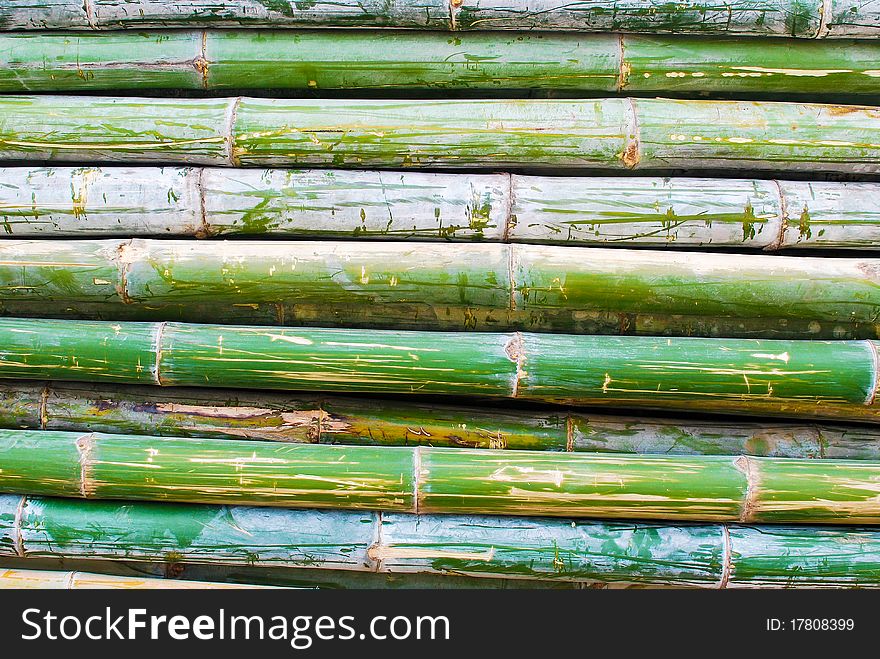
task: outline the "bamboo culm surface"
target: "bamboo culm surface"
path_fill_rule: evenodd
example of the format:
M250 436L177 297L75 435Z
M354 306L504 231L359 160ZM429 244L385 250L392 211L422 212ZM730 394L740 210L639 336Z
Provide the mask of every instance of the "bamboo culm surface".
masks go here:
M744 456L675 456L436 448L314 445L271 442L95 434L60 431L0 430L0 492L95 499L143 500L301 508L353 509L421 513L506 515L816 524L880 524L880 506L876 494L880 462L857 460L821 460Z
M0 567L0 590L9 589L124 589L131 590L154 589L221 589L266 588L267 586L214 582L136 577L67 571L12 569Z
M773 338L878 338L880 334L880 260L597 249L491 243L460 245L439 243L373 242L186 241L121 239L93 241L0 240L0 313L28 318L49 316L99 320L159 320L234 324L333 327L337 326L408 330L547 331L566 333Z
M144 561L286 568L385 574L417 573L511 579L572 581L715 588L766 587L876 587L880 582L880 533L870 528L834 527L758 526L718 524L684 525L618 521L606 522L547 518L399 514L349 511L322 511L158 503L78 501L70 499L0 496L0 554L32 560L48 558Z
M482 168L490 161L494 168L525 167L669 170L702 168L864 173L880 173L880 110L862 106L768 102L609 98L588 100L418 100L233 98L190 99L82 96L5 96L0 97L0 159L19 160L194 164L232 166L314 165L352 168L399 167Z
M873 41L819 41L772 39L714 39L603 34L526 33L473 33L451 36L446 33L403 31L312 31L216 30L61 34L27 33L0 34L0 92L159 90L372 89L384 90L463 89L481 90L540 89L608 93L730 93L878 95L877 78L880 74L880 46Z
M70 380L124 384L146 384L359 393L478 396L593 405L732 412L861 416L876 416L873 405L878 384L876 343L869 341L803 341L505 333L424 332L379 330L272 328L250 326L22 319L0 319L0 378Z
M880 240L880 184L739 179L623 177L546 177L503 174L454 174L384 171L121 167L0 167L0 233L12 237L282 236L286 238L475 241L614 246L676 247L705 246L771 250L796 248L874 249Z
M880 461L880 432L865 426L761 422L611 416L561 408L509 409L488 406L465 407L398 399L326 397L246 391L68 383L9 382L0 382L0 427L10 428L269 441L290 443L389 446L423 446L498 449L684 455L750 455L775 457L851 459Z
M0 29L76 29L80 30L155 27L233 26L322 27L398 27L443 30L543 29L605 32L610 31L661 33L770 35L809 38L864 37L880 35L880 4L875 0L828 0L824 3L799 0L774 0L758 5L747 0L733 0L722 5L689 0L672 4L661 0L612 0L573 4L550 0L368 0L356 3L322 1L298 3L294 0L183 0L172 4L161 0L16 0L0 6Z

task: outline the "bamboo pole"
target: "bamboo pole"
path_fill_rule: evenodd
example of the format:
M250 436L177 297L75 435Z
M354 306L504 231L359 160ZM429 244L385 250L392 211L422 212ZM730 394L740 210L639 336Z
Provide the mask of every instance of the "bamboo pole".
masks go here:
M799 0L777 0L761 5L739 0L716 6L691 0L672 4L656 0L622 0L569 5L552 0L367 0L357 3L319 2L298 5L292 0L185 0L171 4L157 0L17 0L0 6L0 29L38 29L55 28L89 30L114 28L218 26L339 27L398 27L455 30L536 29L665 33L773 35L812 38L875 36L878 32L880 10L874 1L834 0L823 3L806 3Z
M447 33L403 31L320 31L215 30L93 33L0 33L0 92L183 89L193 90L338 89L408 90L413 89L546 89L616 93L626 91L642 93L723 93L877 95L876 73L880 68L880 46L871 41L818 41L774 39L721 39L603 34L526 33L470 33L450 38Z
M272 242L114 241L6 241L0 244L0 302L12 316L42 316L48 306L61 305L52 315L104 319L208 321L252 324L384 327L394 329L471 330L539 330L576 333L815 338L876 338L880 294L875 280L880 261L872 260L650 252L594 249L586 261L581 251L564 247L527 247L498 244L457 246L435 243Z
M476 514L746 522L880 524L875 482L880 478L880 462L853 460L821 460L743 456L675 456L433 448L310 445L252 441L90 434L59 431L0 430L0 455L3 461L0 492L81 498L214 503L301 508L333 508L421 513Z
M26 317L48 316L104 320L165 320L258 325L337 326L392 329L504 331L517 330L573 333L772 338L878 338L880 307L880 260L801 257L592 249L587 260L582 250L561 246L527 246L492 243L465 245L389 242L243 242L144 240L0 241L0 309L7 315Z
M768 250L802 248L874 249L880 238L880 186L875 183L855 183L733 179L628 177L559 177L371 171L121 167L0 167L0 208L1 232L14 237L265 236L328 239L456 240L580 245L668 247L687 246L733 247Z
M491 578L733 588L768 587L877 587L880 535L871 528L657 524L619 521L607 522L565 519L371 513L126 502L106 502L2 496L0 500L0 554L30 559L54 558L194 563L403 574L434 574Z
M419 403L412 400L328 397L228 390L93 385L74 383L37 383L0 381L0 427L10 428L228 439L248 439L289 443L389 446L423 446L498 449L685 455L748 455L801 458L830 458L880 461L880 443L877 431L871 427L737 421L625 417L559 408L513 409L486 406L472 407Z
M121 589L132 590L155 589L230 589L256 588L263 589L271 586L199 581L134 577L72 571L61 571L18 569L5 569L0 566L0 590L9 589Z
M78 96L4 96L0 97L0 158L10 160L184 163L227 166L298 165L419 168L428 167L472 168L533 167L670 170L702 168L873 173L880 171L877 143L880 119L875 109L861 106L730 101L607 98L590 100L420 100L232 98L190 99Z
M242 326L23 319L0 319L0 378L23 380L45 379L173 386L226 386L235 388L432 395L442 394L508 398L578 404L732 412L859 416L872 417L877 383L876 343L869 341L802 341L642 337L615 337L522 333L416 332L380 330L267 328Z

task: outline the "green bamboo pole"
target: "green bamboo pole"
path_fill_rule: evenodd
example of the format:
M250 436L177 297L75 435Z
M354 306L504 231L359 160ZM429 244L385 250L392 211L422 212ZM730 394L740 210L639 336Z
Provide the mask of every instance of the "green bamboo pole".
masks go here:
M28 32L0 34L0 92L179 89L200 90L329 89L368 89L391 90L424 89L549 89L610 93L629 91L644 93L729 93L877 95L876 77L880 74L880 46L870 41L820 41L773 39L721 39L603 34L527 33L469 33L451 38L447 33L404 31L314 31L216 30L54 34Z
M880 461L880 442L877 430L870 427L736 421L624 417L559 408L516 410L494 407L466 407L392 399L327 397L227 390L92 385L76 383L36 383L0 381L0 427L224 439L248 439L289 443L397 446L463 447L467 448L687 455L749 455L778 457L855 459Z
M756 526L718 524L684 525L616 521L608 522L548 518L443 516L369 513L124 502L104 502L0 496L0 554L31 560L46 558L151 561L173 565L184 562L214 565L312 569L395 574L426 574L491 578L733 588L746 587L877 587L880 561L880 535L871 528Z
M54 320L4 319L0 321L0 377L21 380L47 379L173 386L225 386L235 388L432 395L441 394L509 398L578 404L732 412L859 416L873 417L877 384L876 343L869 341L790 341L774 340L580 336L555 334L428 332L373 330L267 328L242 326Z
M0 29L92 29L152 27L227 26L398 27L454 30L537 29L665 33L774 35L816 38L877 35L880 10L875 1L831 0L822 3L799 0L777 0L761 5L741 0L718 6L692 1L671 4L657 0L622 0L573 5L551 0L368 0L358 3L316 2L306 5L289 0L187 0L171 4L157 0L18 0L0 5Z
M132 590L155 589L220 589L267 588L267 586L253 585L242 585L230 583L132 577L72 571L60 571L0 568L0 590L9 589L121 589Z
M880 171L877 146L880 118L872 108L860 106L722 101L611 98L588 100L386 100L242 98L212 99L8 95L0 97L0 158L12 160L185 163L228 166L301 165L416 168L421 167L531 167L633 169L742 169L870 173Z
M545 177L502 174L453 174L373 171L120 167L0 167L0 232L13 237L282 236L294 238L338 239L453 240L615 246L716 246L767 250L821 247L873 250L880 240L880 186L875 183L856 183L731 179L631 177Z
M373 242L184 241L134 240L64 241L0 241L0 309L7 315L26 317L49 316L104 320L165 320L257 325L336 326L395 329L503 331L519 330L575 333L774 338L880 338L880 287L876 281L880 260L701 253L592 249L587 260L582 250L563 246L529 246L495 243L460 245L437 243Z
M306 508L334 508L456 514L477 514L792 523L880 524L875 482L880 476L880 462L852 460L821 460L740 456L675 456L431 448L311 445L270 442L92 434L59 431L0 430L0 492L102 499L170 501Z

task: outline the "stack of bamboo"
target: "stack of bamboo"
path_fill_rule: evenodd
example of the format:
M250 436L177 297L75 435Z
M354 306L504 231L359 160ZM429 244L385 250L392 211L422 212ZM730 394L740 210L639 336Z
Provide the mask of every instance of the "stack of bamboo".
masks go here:
M544 0L393 0L359 2L86 0L14 1L0 9L0 369L0 586L155 587L154 577L185 577L197 588L247 583L312 587L522 587L527 586L870 587L880 581L880 256L880 109L880 77L880 2L777 0L762 5L734 0L722 6L641 0L568 4Z

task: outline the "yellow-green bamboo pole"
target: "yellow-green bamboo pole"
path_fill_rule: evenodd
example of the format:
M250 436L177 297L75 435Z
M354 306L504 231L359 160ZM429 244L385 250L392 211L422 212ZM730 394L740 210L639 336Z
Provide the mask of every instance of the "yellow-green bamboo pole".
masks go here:
M533 167L667 170L682 169L778 170L791 171L869 173L880 172L880 115L869 106L769 102L610 98L586 100L423 100L232 98L189 99L81 96L32 96L0 95L0 158L10 160L147 163L152 162L237 166L339 166L353 168L476 168Z
M433 448L306 445L271 442L92 434L57 431L0 430L0 492L94 499L145 500L308 508L379 510L416 513L472 514L651 519L690 521L736 521L748 523L854 524L880 524L875 482L880 478L880 462L859 460L820 460L741 456L675 456Z

